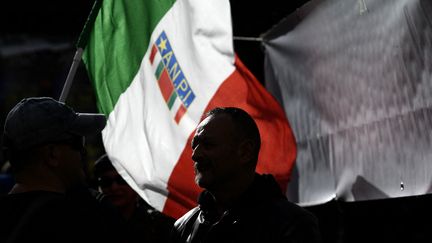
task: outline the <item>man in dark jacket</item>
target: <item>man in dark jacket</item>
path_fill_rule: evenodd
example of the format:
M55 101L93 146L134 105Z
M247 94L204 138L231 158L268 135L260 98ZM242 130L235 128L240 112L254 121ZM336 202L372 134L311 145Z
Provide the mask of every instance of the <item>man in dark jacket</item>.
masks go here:
M238 108L229 107L213 109L199 125L192 141L192 158L194 162L195 180L198 185L206 190L202 192L198 200L199 206L191 210L176 222L172 235L172 241L177 243L216 242L319 242L320 237L316 220L310 213L298 206L288 201L271 175L260 175L255 172L260 146L260 135L256 124L249 114Z
M106 119L103 114L91 114L77 113L65 104L48 97L33 97L24 99L17 104L8 114L4 128L4 141L3 148L7 154L16 183L8 194L0 196L0 242L17 243L34 242L55 243L60 242L67 243L122 242L121 232L123 225L120 215L112 206L96 200L86 184L86 177L82 155L84 148L84 137L101 131L105 127Z

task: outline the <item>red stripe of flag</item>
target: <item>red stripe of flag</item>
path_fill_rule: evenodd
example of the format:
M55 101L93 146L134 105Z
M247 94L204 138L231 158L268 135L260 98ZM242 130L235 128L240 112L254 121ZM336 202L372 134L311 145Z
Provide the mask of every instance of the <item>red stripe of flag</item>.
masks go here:
M182 103L181 105L177 112L176 111L175 120L177 124L178 124L181 119L186 112L186 109Z
M164 68L160 77L158 81L159 86L162 94L164 98L165 102L169 102L168 101L174 89L174 87L168 74L166 69Z
M153 44L150 56L150 63L153 64L154 58L156 54L157 50L157 48L155 44Z

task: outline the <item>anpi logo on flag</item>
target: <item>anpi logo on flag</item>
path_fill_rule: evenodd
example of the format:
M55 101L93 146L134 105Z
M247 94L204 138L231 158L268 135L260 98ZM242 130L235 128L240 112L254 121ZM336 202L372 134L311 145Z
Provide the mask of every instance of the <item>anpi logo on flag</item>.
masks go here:
M158 84L163 97L170 111L172 111L174 115L174 120L178 124L195 98L195 95L190 86L183 72L171 47L171 45L164 31L163 31L152 46L150 57L150 62L153 67Z

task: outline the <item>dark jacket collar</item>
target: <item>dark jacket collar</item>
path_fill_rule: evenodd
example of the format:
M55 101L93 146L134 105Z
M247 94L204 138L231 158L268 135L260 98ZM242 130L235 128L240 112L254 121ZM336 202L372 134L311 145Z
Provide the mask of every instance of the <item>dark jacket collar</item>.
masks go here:
M228 211L233 212L237 212L242 211L247 208L254 205L261 204L265 204L265 202L270 201L277 199L281 199L285 198L281 191L279 186L272 175L268 174L256 174L254 180L247 190L243 194L233 205ZM218 217L215 200L213 196L209 191L205 190L200 195L198 199L198 204L204 215L206 221L214 222Z

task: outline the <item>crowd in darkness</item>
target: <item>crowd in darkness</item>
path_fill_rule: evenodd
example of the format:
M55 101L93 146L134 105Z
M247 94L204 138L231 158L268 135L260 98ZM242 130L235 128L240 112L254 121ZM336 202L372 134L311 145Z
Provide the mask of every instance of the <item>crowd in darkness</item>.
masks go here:
M50 97L29 97L21 100L9 111L4 124L2 150L11 167L14 184L7 194L0 196L0 241L11 243L40 242L102 242L106 243L163 242L183 243L190 242L296 242L317 243L321 240L317 217L294 203L289 202L272 175L257 174L255 170L261 145L260 134L256 123L248 113L236 107L216 108L208 112L197 128L191 144L193 165L196 184L205 190L199 196L198 205L176 221L156 210L137 194L119 174L112 164L109 156L102 156L95 162L93 174L96 179L97 190L91 187L85 156L85 137L100 133L106 124L106 115L96 113L77 113L69 106Z

